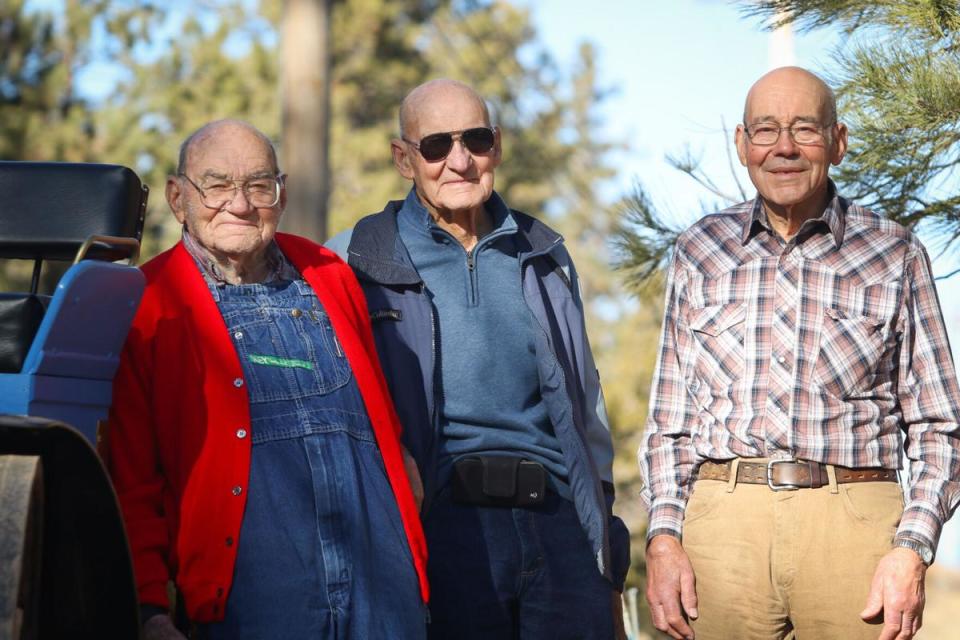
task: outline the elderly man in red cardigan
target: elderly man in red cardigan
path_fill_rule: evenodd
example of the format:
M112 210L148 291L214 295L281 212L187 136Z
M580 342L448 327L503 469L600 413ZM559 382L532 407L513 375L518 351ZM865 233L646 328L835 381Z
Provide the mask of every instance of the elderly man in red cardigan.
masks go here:
M180 242L143 266L148 285L123 352L108 432L108 465L117 490L131 546L146 638L183 638L168 614L167 583L172 580L182 597L190 634L203 638L316 638L369 640L425 637L426 609L425 546L413 489L420 482L399 443L400 427L379 366L363 296L350 269L330 252L303 238L275 232L287 197L271 141L247 123L227 119L203 126L182 144L177 174L167 179L166 198L184 233Z

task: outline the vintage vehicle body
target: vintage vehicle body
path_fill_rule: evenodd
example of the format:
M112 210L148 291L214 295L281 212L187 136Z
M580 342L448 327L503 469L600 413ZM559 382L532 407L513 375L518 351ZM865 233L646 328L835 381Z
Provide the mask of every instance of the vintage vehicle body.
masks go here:
M121 350L144 288L143 274L136 267L148 191L133 171L122 166L90 164L0 162L0 259L34 261L30 292L0 292L0 607L0 640L35 638L137 638L139 622L131 562L117 500L96 450L99 429L109 411L113 378ZM71 263L49 296L39 293L42 269L52 263Z

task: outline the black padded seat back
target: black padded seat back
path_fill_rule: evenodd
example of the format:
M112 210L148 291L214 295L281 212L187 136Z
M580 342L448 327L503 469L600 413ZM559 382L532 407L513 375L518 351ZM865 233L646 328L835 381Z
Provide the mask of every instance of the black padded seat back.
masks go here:
M140 240L144 220L147 191L136 174L128 168L117 165L0 161L0 258L72 261L83 241L93 235L122 237ZM86 255L91 258L112 261L129 258L129 250L96 243Z
M34 337L41 323L49 299L45 296L30 294L12 294L0 293L0 373L20 373Z

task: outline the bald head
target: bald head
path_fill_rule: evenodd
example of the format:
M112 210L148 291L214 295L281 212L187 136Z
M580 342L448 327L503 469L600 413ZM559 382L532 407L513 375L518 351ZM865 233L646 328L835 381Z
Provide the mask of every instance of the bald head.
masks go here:
M748 92L744 106L743 123L748 124L764 119L773 114L757 113L753 108L759 97L765 98L762 102L771 97L792 96L798 94L806 94L816 106L819 113L815 114L823 125L836 122L837 118L836 100L833 91L820 77L801 67L788 66L774 69L757 80Z
M272 142L269 138L255 127L244 121L236 119L222 119L205 124L187 137L180 146L177 170L177 174L185 174L194 155L205 146L227 137L239 135L252 138L255 144L262 144L264 150L271 161L274 172L278 172L278 165L276 152Z
M485 125L490 126L489 112L483 98L471 87L461 82L448 79L435 79L420 85L408 93L401 104L399 116L400 137L405 138L409 135L420 137L426 133L419 130L419 120L423 117L451 102L448 98L459 98L474 102L482 111Z

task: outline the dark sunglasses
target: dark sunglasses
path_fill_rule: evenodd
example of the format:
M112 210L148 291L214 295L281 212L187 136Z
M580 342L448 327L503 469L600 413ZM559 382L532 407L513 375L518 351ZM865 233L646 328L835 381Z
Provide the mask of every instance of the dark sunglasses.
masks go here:
M457 132L447 132L431 134L424 137L417 143L402 137L405 142L415 147L427 162L436 162L445 159L452 149L455 141L459 139L472 154L480 155L489 152L495 144L495 129L487 127L476 127Z

